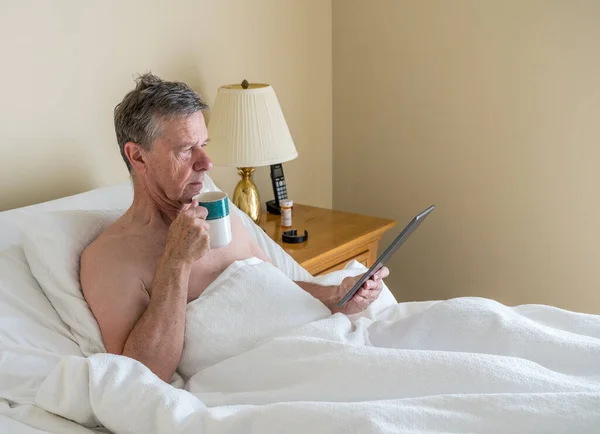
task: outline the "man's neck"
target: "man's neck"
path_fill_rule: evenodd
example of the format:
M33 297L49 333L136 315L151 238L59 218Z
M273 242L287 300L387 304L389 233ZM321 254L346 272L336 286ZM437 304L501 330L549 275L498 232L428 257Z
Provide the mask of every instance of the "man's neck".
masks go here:
M140 222L147 225L161 223L169 227L172 222L177 216L181 212L189 208L189 205L174 203L168 200L162 191L158 191L157 187L152 187L140 180L137 180L134 176L133 181L134 196L133 202L128 211L133 221Z

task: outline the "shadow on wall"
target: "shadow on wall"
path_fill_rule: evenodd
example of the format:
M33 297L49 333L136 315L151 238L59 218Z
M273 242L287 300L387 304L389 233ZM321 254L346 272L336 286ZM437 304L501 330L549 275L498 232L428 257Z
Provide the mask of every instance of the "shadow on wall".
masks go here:
M49 140L35 139L25 140L21 139L14 142L14 146L20 149L20 153L14 153L12 159L0 161L0 169L10 181L10 185L4 185L0 197L0 211L11 209L51 200L89 190L95 188L98 184L92 169L95 159L83 151L83 146L78 146L74 143L56 145L56 140ZM81 152L74 152L66 153L64 149L81 149ZM23 171L27 166L33 169Z

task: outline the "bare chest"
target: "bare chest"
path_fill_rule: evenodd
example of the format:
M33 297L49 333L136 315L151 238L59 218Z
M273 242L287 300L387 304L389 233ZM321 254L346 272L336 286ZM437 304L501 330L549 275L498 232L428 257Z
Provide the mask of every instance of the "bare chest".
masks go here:
M194 264L190 274L188 285L188 302L192 301L199 297L202 293L229 265L238 260L246 259L253 256L252 243L251 237L243 226L232 225L232 241L228 246L218 249L211 250ZM157 265L163 253L166 242L166 233L154 235L147 239L152 241L140 243L138 247L130 246L139 253L138 261L140 273L140 278L151 297L152 285Z

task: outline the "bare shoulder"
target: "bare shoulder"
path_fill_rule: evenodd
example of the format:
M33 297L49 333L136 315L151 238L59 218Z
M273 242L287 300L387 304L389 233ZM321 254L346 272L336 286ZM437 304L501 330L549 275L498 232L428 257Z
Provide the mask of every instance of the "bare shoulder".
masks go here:
M119 287L121 291L133 286L138 287L142 286L140 282L141 276L140 262L136 255L132 254L131 235L119 219L96 239L83 251L80 262L80 281L84 295L86 299L94 294L91 294L100 290L104 293L110 292L112 288Z
M122 226L119 218L97 238L89 245L84 250L81 257L81 265L85 272L93 272L96 270L109 270L115 267L127 267L128 261L124 260L126 255L124 249L127 245L126 239L127 237L127 231Z

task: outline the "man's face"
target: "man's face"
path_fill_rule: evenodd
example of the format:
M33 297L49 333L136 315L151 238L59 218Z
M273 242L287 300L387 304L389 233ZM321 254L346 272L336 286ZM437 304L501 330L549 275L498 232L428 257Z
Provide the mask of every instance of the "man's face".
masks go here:
M162 195L162 199L173 205L188 204L192 202L192 197L199 193L203 186L202 182L206 171L212 170L212 162L205 152L205 147L208 140L208 134L203 114L201 112L197 112L186 118L177 118L173 120L161 120L161 126L162 136L153 142L150 151L146 152L146 185L155 194Z

